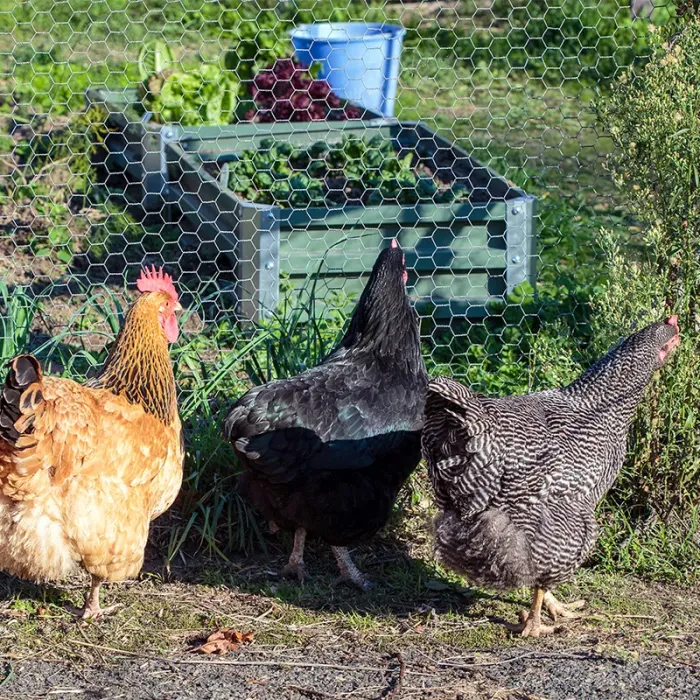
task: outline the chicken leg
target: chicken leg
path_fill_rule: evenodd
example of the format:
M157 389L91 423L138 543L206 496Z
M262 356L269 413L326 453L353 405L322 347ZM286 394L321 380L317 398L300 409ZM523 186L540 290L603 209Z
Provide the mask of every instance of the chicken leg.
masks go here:
M555 597L551 591L547 591L544 596L543 604L554 621L556 622L558 618L571 619L580 618L583 614L575 612L585 606L585 600L580 600L566 604L561 602Z
M345 583L353 585L363 591L367 590L371 587L371 583L367 580L355 565L346 547L331 547L336 559L340 571L340 575L336 580L334 585L339 585Z
M519 634L524 637L538 637L554 633L554 627L541 624L541 610L545 595L544 589L535 586L533 593L532 605L529 612L525 611L521 612L521 622L518 624L507 624L508 629Z
M305 576L304 552L306 535L306 530L302 528L298 528L295 532L293 549L287 564L282 571L281 575L286 578L296 578L299 582L303 584Z
M103 582L101 579L91 574L91 586L90 590L86 596L84 606L81 612L81 616L83 620L99 620L105 616L113 613L122 606L120 604L116 604L107 608L101 609L99 601L100 588Z

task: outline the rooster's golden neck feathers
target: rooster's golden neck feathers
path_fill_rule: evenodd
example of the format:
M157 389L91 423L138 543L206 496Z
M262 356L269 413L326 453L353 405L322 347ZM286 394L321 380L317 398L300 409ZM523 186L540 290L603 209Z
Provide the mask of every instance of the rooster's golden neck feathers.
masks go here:
M155 416L165 423L170 425L177 413L176 390L174 376L169 354L167 338L159 320L159 310L168 298L165 292L152 292L141 295L130 309L104 366L98 375L88 383L91 387L107 389L135 404L141 405L146 412Z

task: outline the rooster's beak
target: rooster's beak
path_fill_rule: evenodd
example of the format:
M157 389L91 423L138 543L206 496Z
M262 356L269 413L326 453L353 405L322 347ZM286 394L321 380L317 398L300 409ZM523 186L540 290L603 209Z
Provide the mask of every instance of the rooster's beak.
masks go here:
M174 310L175 312L179 312L183 310L183 309L182 305L178 302L175 303Z

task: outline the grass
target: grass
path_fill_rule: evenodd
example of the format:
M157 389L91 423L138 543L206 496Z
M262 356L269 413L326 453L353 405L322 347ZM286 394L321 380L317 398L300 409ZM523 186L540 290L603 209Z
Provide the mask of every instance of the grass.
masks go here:
M333 563L323 550L310 548L310 577L304 587L277 579L269 570L282 564L282 557L235 559L227 567L200 565L195 570L174 570L170 582L150 573L136 583L107 587L103 600L125 606L119 614L98 624L73 625L65 606L81 604L82 588L77 585L66 588L39 588L0 578L4 606L0 615L11 621L12 639L0 637L0 655L12 658L33 657L79 661L98 661L101 655L112 657L118 652L170 656L188 649L218 627L230 627L253 633L260 655L276 646L303 647L312 659L314 650L341 646L385 653L417 649L432 657L452 648L468 649L478 655L509 647L522 647L528 643L509 634L500 622L514 620L529 600L528 590L499 595L466 588L430 564L399 557L387 562L387 550L368 552L359 558L377 584L369 593L332 588ZM560 589L561 599L587 598L589 618L567 623L555 637L539 642L540 650L591 649L619 657L642 653L664 655L670 653L679 661L695 659L692 644L684 650L674 648L673 639L692 638L700 621L700 600L695 593L649 584L617 574L581 571L572 583Z

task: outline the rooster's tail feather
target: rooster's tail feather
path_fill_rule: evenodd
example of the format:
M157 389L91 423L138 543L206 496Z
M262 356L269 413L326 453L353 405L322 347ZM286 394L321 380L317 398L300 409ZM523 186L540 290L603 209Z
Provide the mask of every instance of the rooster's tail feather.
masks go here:
M15 446L21 435L32 433L36 407L43 401L41 368L37 359L31 355L19 355L10 362L10 368L0 395L0 439Z

